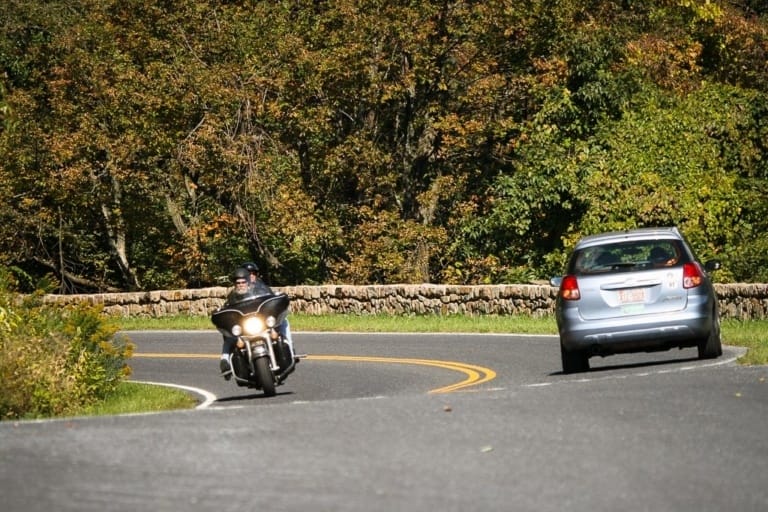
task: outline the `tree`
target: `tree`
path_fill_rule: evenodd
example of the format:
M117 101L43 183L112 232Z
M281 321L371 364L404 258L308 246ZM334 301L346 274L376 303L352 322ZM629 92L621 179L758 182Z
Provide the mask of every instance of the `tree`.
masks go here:
M581 148L579 157L583 162L574 192L589 203L585 213L572 228L572 236L608 230L642 226L675 225L680 227L702 259L719 258L725 263L718 279L743 279L750 276L733 274L743 256L734 248L745 247L754 236L754 211L764 211L764 201L746 205L740 184L744 172L754 172L764 164L745 153L744 135L756 129L753 113L767 100L764 95L745 93L727 86L709 85L683 98L659 91L650 93L646 103L632 112L627 112L620 121L606 125L603 132ZM744 148L736 161L730 149L732 143Z
M566 250L580 234L602 228L664 222L684 222L704 254L726 255L731 278L745 279L764 259L765 107L766 16L755 4L673 0L646 2L578 1L396 2L349 0L315 3L189 0L173 2L84 0L39 2L12 0L0 3L0 97L3 125L0 135L0 259L36 277L53 271L63 291L162 288L210 285L244 260L256 260L274 283L504 282L537 280L559 270ZM662 191L675 195L673 215L661 208ZM631 192L659 187L649 200ZM708 191L693 191L693 183L708 183ZM721 232L716 217L735 232ZM609 207L619 197L623 210Z

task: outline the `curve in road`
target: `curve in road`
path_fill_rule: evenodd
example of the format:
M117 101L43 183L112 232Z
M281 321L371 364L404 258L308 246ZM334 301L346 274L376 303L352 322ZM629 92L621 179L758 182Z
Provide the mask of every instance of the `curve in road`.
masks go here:
M466 378L460 382L427 391L431 394L449 393L491 381L496 377L496 372L489 368L460 362L439 360L404 358L361 356L327 355L309 355L304 359L315 361L329 361L362 362L393 364L408 364L437 367L466 374ZM134 353L132 357L147 358L172 358L211 359L218 358L219 355L183 353ZM204 407L216 400L215 396L203 390L184 388L203 395L205 400L199 407ZM208 395L214 397L212 401Z

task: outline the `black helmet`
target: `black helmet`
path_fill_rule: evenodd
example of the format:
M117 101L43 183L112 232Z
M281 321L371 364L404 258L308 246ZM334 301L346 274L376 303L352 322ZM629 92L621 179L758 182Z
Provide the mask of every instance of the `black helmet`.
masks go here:
M245 268L243 267L239 267L234 271L233 276L233 282L236 282L238 280L244 280L248 281L250 277L249 271Z
M259 267L253 262L246 262L241 265L241 268L245 268L248 272L257 273L259 272Z

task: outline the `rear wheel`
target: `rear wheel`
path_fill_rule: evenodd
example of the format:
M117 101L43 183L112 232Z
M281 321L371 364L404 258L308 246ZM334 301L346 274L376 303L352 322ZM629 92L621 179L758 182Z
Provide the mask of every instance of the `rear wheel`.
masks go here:
M721 333L719 317L715 315L710 333L706 339L699 342L698 347L698 359L710 359L719 357L722 353Z
M585 351L570 351L566 349L561 345L561 354L563 373L568 374L589 371L589 357Z
M276 385L269 365L269 361L267 357L259 357L255 362L255 369L265 396L270 397L276 395Z

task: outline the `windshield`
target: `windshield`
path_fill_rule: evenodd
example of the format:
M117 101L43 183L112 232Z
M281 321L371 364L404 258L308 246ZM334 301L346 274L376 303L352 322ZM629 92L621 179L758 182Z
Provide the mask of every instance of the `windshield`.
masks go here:
M271 291L267 290L259 290L250 288L243 293L238 293L238 291L234 290L229 294L227 302L231 303L235 303L247 301L252 300L258 298L262 298L266 296L272 295Z

